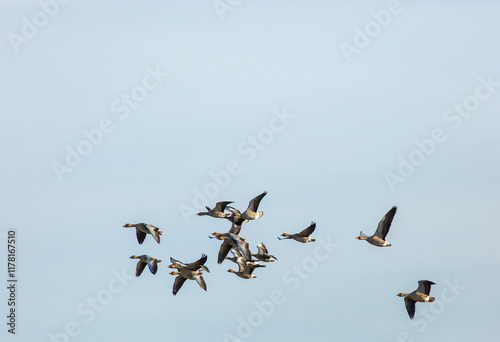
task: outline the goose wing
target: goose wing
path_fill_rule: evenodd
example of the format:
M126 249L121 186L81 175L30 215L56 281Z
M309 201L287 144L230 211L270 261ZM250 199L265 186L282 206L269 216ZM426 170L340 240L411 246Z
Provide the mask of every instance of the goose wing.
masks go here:
M213 211L224 212L225 209L227 205L235 202L229 201L224 201L222 202L217 202L215 207Z
M241 215L241 212L237 209L231 206L227 206L226 209L234 215L237 216Z
M230 206L227 206L226 210L229 210L232 214L231 216L227 217L226 218L234 224L231 228L230 233L239 234L239 232L241 228L241 226L244 221L245 220L240 218L241 214L241 212L235 208Z
M238 257L237 262L239 266L239 268L238 272L241 273L245 273L245 271L247 268L246 262L242 259L244 258L239 258Z
M259 250L259 254L268 254L268 251L266 247L263 243L264 242L262 242L258 244L257 247Z
M177 293L180 289L186 280L187 279L180 275L178 275L175 279L173 287L173 295L176 295Z
M241 229L241 224L237 224L233 221L231 228L229 231L229 233L237 235L240 233Z
M435 284L434 282L426 280L422 280L418 281L418 285L419 283L417 290L414 292L422 293L426 295L428 295L430 294L431 286Z
M240 226L239 227L238 229L240 229L241 229L242 222L243 224L245 220L241 218L239 217L241 216L234 216L236 217L232 217L232 221L236 226ZM238 231L239 234L239 230Z
M171 257L170 256L170 260L172 264L176 264L183 267L187 267L187 265L186 264Z
M148 264L142 260L139 260L136 267L136 277L139 277L142 273L145 268L145 266Z
M415 304L416 302L408 297L406 297L404 298L405 302L405 305L410 319L413 319L415 314Z
M156 274L158 266L158 260L154 258L148 258L147 261L148 267L152 274Z
M218 256L218 264L221 264L224 260L227 255L231 249L232 246L231 245L226 238L221 245Z
M390 229L392 222L397 210L397 206L393 206L387 213L379 223L376 231L374 235L384 240Z
M150 232L158 244L160 243L160 237L159 228L155 226L148 224L147 223L146 227Z
M198 260L194 262L187 265L187 268L194 271L198 270L202 266L204 265L207 260L207 255L203 254L202 253L202 257Z
M254 256L261 261L267 262L271 262L279 260L278 259L272 255L268 254L253 254L253 256Z
M243 255L239 249L240 248L232 246L231 250L230 250L234 257L237 258L243 257Z
M299 233L297 235L301 237L307 237L313 233L316 227L316 223L314 222L312 222L310 226L303 230Z
M247 211L252 212L257 212L258 208L259 205L262 199L267 193L267 191L264 191L263 193L257 196L250 201L248 206Z
M261 267L267 267L264 265L258 264L255 264L251 265L247 265L244 271L242 272L248 274L252 274L255 269Z
M194 277L197 282L201 288L207 291L206 283L205 283L204 279L201 274L195 274Z
M137 239L139 244L142 244L144 241L146 237L146 233L145 233L141 231L137 228L136 229L136 233Z
M252 259L251 252L249 248L249 243L248 243L243 239L238 236L235 236L234 239L236 242L238 246L238 247L245 258L249 261Z

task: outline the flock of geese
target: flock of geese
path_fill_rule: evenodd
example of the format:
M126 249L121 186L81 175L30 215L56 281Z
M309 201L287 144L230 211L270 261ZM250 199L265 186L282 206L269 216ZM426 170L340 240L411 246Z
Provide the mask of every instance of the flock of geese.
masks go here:
M226 233L213 232L209 238L222 241L219 251L217 262L221 264L228 259L238 265L238 271L231 269L227 271L245 279L257 278L253 273L256 268L267 267L261 263L276 262L277 258L270 254L263 242L257 244L258 252L253 255L250 250L249 243L240 235L242 224L262 217L264 212L258 212L259 203L268 192L264 192L250 201L247 209L242 213L234 207L228 205L235 202L225 201L216 203L215 207L206 207L207 211L198 213L197 215L229 220L231 224L230 230ZM203 271L210 272L205 265L208 255L202 254L201 258L191 263L187 264L170 257L171 264L167 267L177 270L169 273L176 276L174 281L172 294L176 295L186 280L195 280L202 289L206 291L207 287L203 275ZM404 297L406 309L410 318L414 319L416 302L434 302L435 298L430 296L431 286L436 283L426 280L419 280L417 289L410 293L400 293L396 296ZM370 237L361 231L357 239L366 241L372 245L379 247L391 247L390 243L385 240L397 210L394 205L380 221L374 234ZM142 244L148 234L152 235L156 242L160 244L160 237L163 232L157 227L150 224L141 223L133 224L127 223L122 227L135 227L138 243ZM140 276L147 265L152 274L156 274L160 260L147 255L132 255L129 259L139 259L136 268L136 277ZM312 222L310 226L295 234L284 233L278 236L278 240L291 239L302 243L315 242L310 236L315 230L316 223ZM233 256L228 256L230 251Z

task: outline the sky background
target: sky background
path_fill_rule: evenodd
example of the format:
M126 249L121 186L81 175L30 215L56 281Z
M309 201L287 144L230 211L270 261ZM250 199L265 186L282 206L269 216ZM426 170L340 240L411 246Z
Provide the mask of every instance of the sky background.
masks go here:
M500 6L496 1L399 1L284 1L175 1L70 1L66 4L43 6L37 1L1 1L0 6L0 142L0 275L1 341L9 341L305 341L496 341L500 299L494 294L500 280L498 243L499 233L500 54L498 17ZM216 264L220 241L207 239L210 233L228 231L229 221L192 215L217 201L234 201L234 207L245 210L250 199L267 190L259 209L265 213L261 219L243 225L242 233L254 251L261 240L279 260L255 272L257 279L244 280L226 272L234 263ZM208 254L207 292L189 280L175 297L171 294L174 277L168 274L169 256L190 263L204 254ZM16 230L17 323L16 337L7 332L7 231ZM431 291L437 302L416 305L416 319L410 321L398 292L412 292L421 278L436 282ZM394 204L399 207L387 239L394 246L381 249L355 239L361 230L371 236L381 218ZM154 224L165 232L159 245L150 236L139 246L133 230L122 225L139 222ZM147 254L163 260L154 276L147 270L137 279L131 254ZM282 232L295 233L306 227L316 221L315 244L276 239ZM68 166L68 153L79 150L85 154ZM469 108L460 116L458 106ZM86 136L93 131L95 144Z

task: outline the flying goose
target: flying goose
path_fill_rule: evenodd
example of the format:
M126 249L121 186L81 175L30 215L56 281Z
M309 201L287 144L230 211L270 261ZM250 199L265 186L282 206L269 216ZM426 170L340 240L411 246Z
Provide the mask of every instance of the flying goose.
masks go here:
M241 259L238 260L239 269L238 271L232 270L234 269L230 269L226 272L230 272L235 274L241 278L246 279L256 278L257 276L253 275L252 272L253 272L255 268L261 267L265 267L265 265L256 264L258 265L248 264L246 263Z
M402 293L397 294L397 296L405 298L405 305L410 319L413 319L415 314L415 306L416 302L435 302L435 297L431 297L429 296L432 285L435 285L435 283L431 281L425 280L421 280L417 282L419 283L418 288L414 291L408 294Z
M241 228L242 225L245 220L241 218L241 212L238 210L230 206L227 206L227 211L228 209L231 213L232 214L224 218L228 219L232 224L232 225L229 231L229 233L239 235Z
M237 247L231 247L230 251L233 255L233 257L226 256L225 259L227 259L235 263L238 263L239 260L242 260L247 265L257 265L261 264L257 261L251 260L247 260L241 252L239 248Z
M139 256L133 255L129 257L131 258L129 259L140 259L137 264L136 269L136 277L139 277L142 273L146 265L148 265L148 267L152 274L156 274L157 270L157 264L163 261L158 259L148 256L150 255L143 255Z
M397 206L393 206L387 213L379 223L376 231L373 236L369 236L360 231L360 235L356 238L360 240L365 240L369 243L375 246L382 247L388 247L392 245L386 241L385 242L385 238L388 233L397 210Z
M249 243L246 242L245 239L235 234L229 233L218 233L214 232L210 238L215 238L219 240L224 240L220 248L218 256L218 263L221 264L233 246L239 249L243 255L247 260L251 260L251 253L249 247Z
M299 242L303 243L312 242L316 241L316 240L309 237L309 235L313 233L317 224L314 222L312 222L310 226L306 228L299 233L295 234L290 234L284 233L281 235L283 238L278 237L279 240L288 239L292 239Z
M240 215L240 218L244 220L244 222L248 222L248 221L257 219L263 216L264 212L257 212L258 208L259 205L262 199L267 193L267 191L264 191L263 193L257 196L250 201L248 207L246 211Z
M224 213L224 211L227 205L235 202L228 201L225 201L221 202L217 202L215 208L210 207L206 206L207 211L209 212L200 212L196 215L201 216L202 216L206 215L217 218L224 218L231 215L232 214L228 214Z
M241 252L238 247L231 247L230 251L233 255L233 257L226 256L225 259L227 259L235 263L237 263L240 258L244 260L246 259Z
M206 262L207 256L204 254L202 254L202 257L198 260L192 263L188 264L186 264L171 257L170 259L172 263L172 264L167 267L171 268L180 269L181 267L185 267L192 270L198 270L199 268L210 273L209 269L203 264Z
M257 254L253 254L251 255L260 261L267 262L272 262L277 261L277 258L269 254L267 249L263 242L262 242L257 245L258 250L259 250Z
M160 237L163 233L163 232L159 230L159 228L149 224L142 223L132 224L128 223L123 226L124 227L135 227L136 229L137 241L138 239L139 245L143 243L146 237L146 234L151 234L159 245L160 241Z
M207 259L207 257L204 253L201 258L194 262L187 265L180 262L172 258L171 257L172 264L168 267L176 268L180 271L173 271L169 273L172 275L177 275L174 282L173 289L173 295L176 295L184 283L187 279L192 280L196 280L200 287L206 291L207 289L206 284L202 275L203 274L202 267ZM186 266L180 266L179 263L184 265ZM176 265L173 267L171 266Z

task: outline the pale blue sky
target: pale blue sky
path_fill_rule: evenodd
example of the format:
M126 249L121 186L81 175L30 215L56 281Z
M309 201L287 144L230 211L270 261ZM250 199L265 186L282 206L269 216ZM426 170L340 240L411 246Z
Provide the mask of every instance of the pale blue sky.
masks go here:
M102 341L170 340L175 341L332 341L495 341L499 302L492 290L499 281L498 223L500 95L498 3L491 1L430 2L346 1L274 1L233 1L232 9L219 16L212 1L74 1L44 10L38 1L3 1L0 5L1 48L0 105L1 125L0 264L6 265L6 231L17 230L18 322L16 337L8 333L5 324L0 332L1 340L65 341ZM258 278L246 281L226 272L233 263L215 263L220 242L208 239L209 233L228 231L229 221L183 214L205 209L194 198L199 191L213 204L228 199L244 211L250 198L268 190L260 208L265 214L261 219L244 225L241 234L254 248L262 240L279 261L255 272ZM187 262L195 260L206 252L211 273L205 275L208 293L189 280L175 297L171 294L174 277L167 274L169 256ZM417 304L415 320L410 321L398 292L412 292L421 278L436 282L430 293L439 300L432 304ZM387 240L394 246L380 249L355 239L360 230L371 235L381 218L394 204L399 207ZM160 246L149 235L142 246L137 243L134 231L121 226L126 223L149 222L164 230ZM155 276L146 271L137 279L131 254L147 254L164 260ZM316 243L302 244L275 238L283 232L299 232L313 221L317 222ZM68 149L87 153L72 166L66 164ZM356 47L357 35L370 28L367 47ZM276 302L265 318L254 304ZM233 173L218 186L211 176L228 170ZM8 315L5 289L0 294L0 315ZM385 14L393 12L383 25L376 23L374 13ZM405 174L398 173L410 159L417 165ZM459 125L458 105L469 109ZM350 44L356 52L346 57L341 47ZM417 140L433 150L426 154L418 148ZM388 173L400 179L391 186L386 180ZM240 329L251 320L255 326L251 332ZM323 250L325 241L334 241L336 248ZM6 266L2 267L0 281L6 285ZM40 26L29 36L34 20ZM437 129L439 141L429 143ZM84 132L93 133L94 146Z

